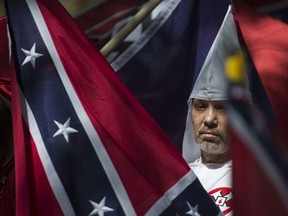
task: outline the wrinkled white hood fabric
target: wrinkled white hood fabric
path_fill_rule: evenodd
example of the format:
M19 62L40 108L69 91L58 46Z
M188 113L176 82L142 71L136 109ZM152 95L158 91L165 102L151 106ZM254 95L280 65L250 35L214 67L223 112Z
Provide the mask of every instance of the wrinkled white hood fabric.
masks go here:
M206 100L228 100L227 87L227 82L224 73L224 63L227 57L236 52L240 50L240 46L238 38L234 20L233 16L230 5L225 16L222 24L210 49L199 74L192 91L188 101L188 105L189 107L186 122L186 127L183 140L182 153L185 160L189 163L194 161L200 157L200 150L194 139L191 116L191 103L193 98L201 99Z

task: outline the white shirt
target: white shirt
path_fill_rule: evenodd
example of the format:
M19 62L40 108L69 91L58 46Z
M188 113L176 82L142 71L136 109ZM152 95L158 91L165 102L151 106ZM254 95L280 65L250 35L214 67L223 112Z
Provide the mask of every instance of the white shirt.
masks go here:
M232 160L228 161L222 164L218 164L214 163L203 164L201 158L200 158L193 162L189 164L190 167L196 175L203 186L215 203L226 216L232 216L232 204L233 200L232 191Z

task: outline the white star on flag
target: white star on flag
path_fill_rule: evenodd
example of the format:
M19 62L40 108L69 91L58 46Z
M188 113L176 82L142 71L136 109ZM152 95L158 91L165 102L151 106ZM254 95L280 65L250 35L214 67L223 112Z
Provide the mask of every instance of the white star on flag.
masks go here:
M90 216L98 214L100 216L104 216L104 213L107 212L113 211L115 210L106 206L105 207L105 203L106 197L103 197L103 198L100 202L99 204L94 202L90 200L89 201L94 208L92 212L88 215Z
M197 205L194 207L191 206L189 202L187 202L188 208L189 206L190 211L186 212L187 215L197 216L201 216L198 212L198 205Z
M63 135L66 141L69 142L69 134L71 133L75 133L79 132L75 129L70 127L70 116L67 121L63 124L60 123L55 120L54 121L56 125L57 125L59 129L58 130L53 136L54 137L58 136L59 135Z
M43 54L37 53L35 52L36 48L36 43L34 43L30 51L26 50L22 48L20 49L25 53L26 57L22 64L22 66L27 63L30 62L31 62L31 63L34 69L35 67L35 62L36 58L43 56Z

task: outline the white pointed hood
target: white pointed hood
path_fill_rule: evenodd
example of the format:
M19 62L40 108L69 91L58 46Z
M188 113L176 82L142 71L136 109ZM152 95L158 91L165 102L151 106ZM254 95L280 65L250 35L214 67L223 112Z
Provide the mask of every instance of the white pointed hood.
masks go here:
M227 82L224 73L224 63L227 57L231 55L234 52L240 50L240 46L234 21L233 15L231 11L230 5L229 7L222 24L214 41L205 60L190 96L188 102L189 107L188 112L186 123L186 129L184 134L183 145L183 156L188 163L192 162L200 157L200 149L196 143L194 139L191 116L191 104L192 98L207 100L228 100L227 87Z

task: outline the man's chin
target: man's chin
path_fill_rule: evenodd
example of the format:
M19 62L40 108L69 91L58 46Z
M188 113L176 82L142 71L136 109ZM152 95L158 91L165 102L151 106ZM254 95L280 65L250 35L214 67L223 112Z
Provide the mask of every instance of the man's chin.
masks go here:
M204 142L200 142L202 143L198 144L201 150L202 151L208 153L215 154L213 153L218 153L222 151L224 147L224 145L220 143Z

